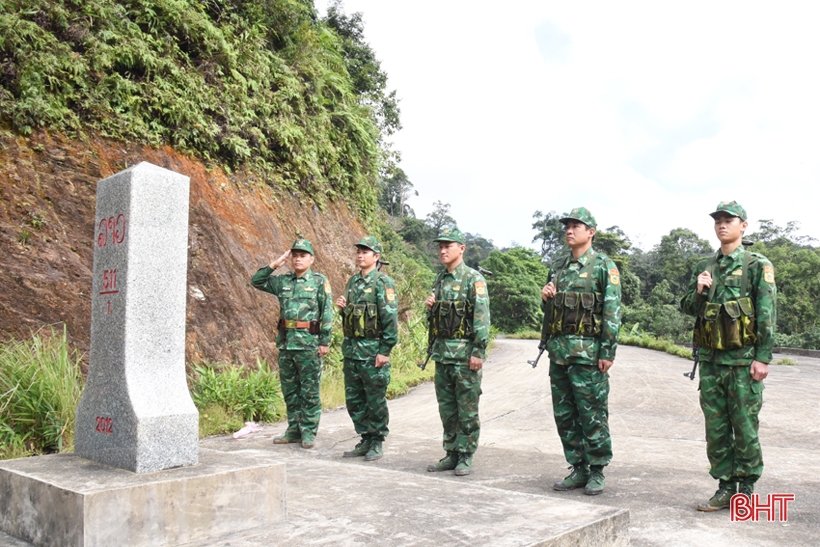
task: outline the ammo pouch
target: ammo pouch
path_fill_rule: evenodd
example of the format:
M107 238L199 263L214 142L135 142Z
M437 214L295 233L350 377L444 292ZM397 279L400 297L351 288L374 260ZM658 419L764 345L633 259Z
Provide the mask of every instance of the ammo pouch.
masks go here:
M342 317L343 333L345 337L362 338L367 338L374 339L379 337L378 309L376 303L372 302L360 302L356 304L348 304L341 312Z
M751 254L745 250L743 257L740 298L722 303L710 302L715 293L716 283L712 284L707 298L695 323L694 338L700 347L723 351L756 345L756 324L754 303L748 295L748 276ZM716 259L712 259L707 265L707 269L714 279L714 272L717 265Z
M552 305L547 307L547 317L549 321L549 334L554 335L577 335L594 337L601 334L601 325L603 301L601 293L558 292L552 299Z
M754 305L750 297L743 297L736 300L728 301L721 304L710 302L705 302L700 315L696 318L695 337L700 347L716 350L730 350L748 346L753 346L756 342L756 326Z
M308 330L311 335L316 335L320 334L320 322L317 320L311 320L310 323L309 328Z
M436 338L445 339L466 339L471 337L473 333L472 327L473 311L471 303L465 300L459 300L451 301L445 300L436 302L431 309L431 313L433 321L433 334Z

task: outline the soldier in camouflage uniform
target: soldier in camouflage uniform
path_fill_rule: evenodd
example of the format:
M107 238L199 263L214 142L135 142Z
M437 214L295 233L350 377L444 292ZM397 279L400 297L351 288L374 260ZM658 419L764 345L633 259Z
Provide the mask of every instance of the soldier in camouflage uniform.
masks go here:
M447 454L438 462L427 467L430 472L453 470L457 476L469 475L472 468L472 459L478 445L480 426L478 405L481 392L482 367L489 339L490 322L489 301L486 282L480 273L464 264L463 255L465 248L463 234L456 228L446 228L434 241L439 243L439 256L446 269L436 276L431 295L426 301L432 323L432 333L435 338L432 347L432 359L436 362L435 379L436 395L443 427L443 447Z
M585 208L579 207L560 220L565 226L565 238L571 252L552 265L547 283L542 290L542 305L549 328L547 344L550 360L550 377L554 417L567 461L572 467L572 473L562 481L554 484L554 490L564 491L582 487L587 495L601 494L605 484L603 469L612 459L612 451L608 421L609 370L615 358L620 324L620 303L621 295L619 271L613 261L603 254L593 251L592 245L597 225L594 216Z
M735 201L721 202L713 214L716 233L721 245L715 255L704 259L697 265L681 303L683 312L696 317L695 340L699 345L700 377L700 405L705 418L705 432L711 476L719 481L719 489L709 500L698 505L700 511L714 511L729 507L732 495L738 492L750 496L763 470L762 452L758 436L759 414L762 404L763 380L768 374L768 364L772 358L776 317L776 289L773 265L764 256L745 250L742 244L742 236L748 225L746 211Z
M365 461L373 461L382 457L383 449L382 444L388 432L389 413L386 398L387 387L390 381L389 355L398 340L398 306L394 281L378 269L383 248L374 236L366 236L356 245L357 261L360 271L349 279L344 294L337 299L336 305L340 307L345 338L343 344L345 390L346 406L356 431L363 437L353 450L344 452L344 457L364 456Z
M320 394L322 358L329 350L333 317L331 286L325 275L313 272L310 268L314 260L314 248L308 240L301 238L295 242L290 250L255 273L250 282L255 288L277 295L280 305L280 319L278 325L277 346L279 350L279 375L287 412L288 426L284 435L274 438L274 444L301 443L303 448L313 448L322 409ZM290 256L294 272L272 276L274 270L284 265Z

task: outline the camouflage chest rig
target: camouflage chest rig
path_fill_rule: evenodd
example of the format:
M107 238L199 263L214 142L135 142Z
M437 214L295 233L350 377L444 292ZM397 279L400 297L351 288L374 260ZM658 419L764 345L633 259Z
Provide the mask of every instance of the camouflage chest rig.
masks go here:
M602 331L601 324L603 305L603 294L599 292L593 292L593 274L597 255L594 251L589 254L588 262L579 273L579 278L584 278L584 285L583 292L565 290L556 292L555 296L549 300L546 310L546 319L548 323L548 331L550 335L577 335L593 337L600 335ZM557 289L567 265L566 261L557 271L554 277L555 283Z
M716 350L729 350L754 345L757 339L756 332L755 307L749 293L749 284L748 271L752 256L751 252L743 250L740 298L720 303L712 302L718 282L714 275L717 267L717 258L713 256L707 262L706 269L712 277L713 281L706 300L701 308L696 320L694 331L694 338L700 347Z
M376 298L376 284L385 275L378 271L371 281L367 283L358 301L354 303L350 301L353 281L356 277L351 277L347 284L345 291L345 296L348 303L341 312L342 317L343 333L345 337L377 339L381 334L378 309Z
M455 300L441 300L441 288L442 274L436 279L434 290L436 301L431 310L432 328L433 337L440 339L469 339L473 334L473 305L467 298L465 287L469 280L470 272L466 268L459 285Z

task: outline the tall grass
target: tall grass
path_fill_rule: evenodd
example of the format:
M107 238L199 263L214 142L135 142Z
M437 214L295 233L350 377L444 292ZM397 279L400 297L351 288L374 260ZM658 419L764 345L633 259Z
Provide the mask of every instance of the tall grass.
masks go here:
M65 328L60 332L36 332L30 339L19 341L13 340L0 345L0 459L37 454L73 451L75 410L80 398L84 382L81 373L79 353L70 349Z
M245 368L234 365L216 364L198 364L193 366L193 371L190 377L192 398L200 413L200 438L212 434L231 432L239 429L244 421L275 422L283 418L285 414L285 409L278 374L270 368L265 360L257 360L256 369Z

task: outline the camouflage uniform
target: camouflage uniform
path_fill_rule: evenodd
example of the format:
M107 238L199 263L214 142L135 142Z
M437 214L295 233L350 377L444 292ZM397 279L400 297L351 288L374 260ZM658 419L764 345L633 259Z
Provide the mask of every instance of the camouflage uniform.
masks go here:
M360 272L351 277L347 284L345 294L347 305L342 313L343 319L353 312L356 305L363 309L369 303L375 306L377 313L377 327L370 337L346 335L343 342L344 370L346 406L356 431L364 441L376 440L383 441L388 432L389 413L386 398L387 387L390 381L390 363L378 368L374 366L377 354L389 356L398 339L398 306L394 281L386 275L373 268L364 278ZM358 246L366 247L381 255L381 247L372 235L361 240Z
M470 456L476 451L480 434L479 403L481 389L482 369L474 371L469 368L470 356L485 359L489 339L490 321L489 300L485 278L479 273L462 262L451 271L444 270L437 275L432 290L437 302L464 300L472 305L472 318L466 318L471 331L465 338L455 338L445 339L438 336L432 346L432 359L436 362L435 387L441 421L443 426L443 448L450 454L464 454ZM436 241L455 241L462 243L457 239L444 239L440 236ZM460 238L462 234L456 229L449 230Z
M764 256L745 250L741 244L726 257L718 250L713 257L702 259L696 267L681 303L682 312L698 317L703 315L707 302L718 304L725 308L725 303L739 300L745 296L751 297L754 307L754 342L734 349L714 349L706 347L699 348L700 374L700 402L705 421L705 433L711 475L723 483L753 486L763 471L762 453L758 437L759 414L762 404L763 383L751 378L750 367L753 360L768 364L772 358L776 317L776 290L773 266ZM720 204L713 216L722 211L746 220L746 212L735 202ZM711 270L713 289L704 289L701 294L697 294L697 277L706 270ZM747 273L746 294L743 294L743 273ZM742 271L745 259L749 271Z
M620 307L621 293L619 271L612 260L590 248L576 260L570 252L551 267L548 282L552 282L559 293L594 293L602 299L601 313L594 320L600 324L600 334L555 333L548 337L547 344L550 360L550 378L554 417L567 462L574 467L606 466L613 458L608 419L609 373L599 371L598 360L614 361L620 327ZM542 310L549 314L557 301L553 298L542 302ZM596 227L593 216L576 215L590 227ZM567 217L563 221L575 218Z
M277 295L280 305L280 321L319 322L319 334L311 334L307 327L279 329L276 341L279 352L279 373L282 391L287 410L288 427L286 434L294 437L311 438L316 435L322 408L320 396L322 361L318 354L318 346L330 346L333 311L330 283L324 275L309 270L300 277L291 272L273 276L273 269L266 265L257 271L250 282L255 288ZM293 250L308 250L313 255L312 247L306 240L300 239L293 246Z

